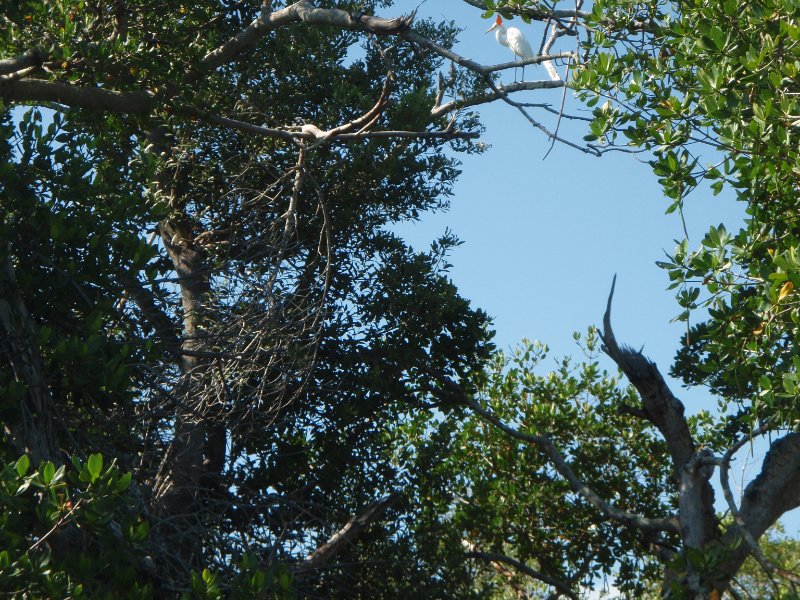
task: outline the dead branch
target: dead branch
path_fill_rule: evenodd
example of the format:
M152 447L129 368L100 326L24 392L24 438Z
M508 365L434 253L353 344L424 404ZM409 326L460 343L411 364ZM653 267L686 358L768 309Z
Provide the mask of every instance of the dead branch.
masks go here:
M546 435L536 435L523 432L505 423L498 417L482 407L456 383L444 377L437 378L449 400L467 406L489 423L493 425L515 439L540 448L548 458L558 473L565 478L573 492L578 493L605 516L622 523L645 531L656 530L678 533L678 526L673 518L648 518L621 510L605 500L579 479L550 438Z
M497 553L478 551L471 551L466 553L466 557L488 561L492 563L503 563L530 577L542 582L555 588L564 595L574 600L578 600L579 596L568 587L564 582L548 576L511 557Z
M20 55L10 58L0 60L0 75L12 74L32 67L40 66L46 59L46 54L42 49L35 47Z
M381 518L385 511L398 501L401 497L400 493L394 492L374 502L362 513L353 517L336 533L326 542L313 551L303 563L298 568L298 572L304 572L319 568L329 562L346 546L352 543L367 526Z
M613 360L640 394L644 411L664 438L672 459L673 476L680 489L679 497L681 532L684 542L691 547L702 547L715 536L716 517L713 505L714 497L709 481L713 470L702 459L706 456L696 454L694 441L684 415L684 405L672 393L655 364L638 351L618 344L611 326L611 308L616 280L615 275L603 320L603 332L601 336L604 351Z
M605 353L613 360L640 394L644 411L659 430L667 443L673 462L673 471L679 481L679 470L690 461L695 451L695 445L684 416L684 405L671 392L655 364L638 351L626 346L620 346L617 342L611 324L611 308L616 280L615 275L612 285L603 319L603 330L601 337Z

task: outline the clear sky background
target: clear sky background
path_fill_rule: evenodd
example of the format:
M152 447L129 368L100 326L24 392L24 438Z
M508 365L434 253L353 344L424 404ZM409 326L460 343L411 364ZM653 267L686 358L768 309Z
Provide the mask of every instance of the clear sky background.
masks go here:
M571 334L593 325L600 326L613 276L618 275L611 320L618 340L644 350L666 376L687 324L669 321L680 312L665 271L656 266L684 235L679 214L664 214L669 204L648 164L630 154L613 153L597 158L558 144L544 161L550 141L510 106L500 102L477 108L487 131L482 139L492 147L480 156L461 156L462 169L449 212L423 215L419 223L401 224L396 230L417 249L424 249L449 227L465 243L451 255L451 276L462 294L493 317L498 348L509 350L525 337L549 344L554 367L559 356L578 354ZM462 29L455 51L484 65L506 62L514 58L510 50L498 44L492 33L484 33L492 23L481 18L481 12L460 0L429 0L418 7L418 18L451 19ZM729 231L738 231L744 217L744 206L728 192L715 197L706 188L689 197L684 213L691 248L697 248L709 227L724 222ZM684 389L679 382L667 377L674 393L684 401L690 414L702 409L714 410L716 402L704 389ZM745 483L759 471L763 454L748 459L743 449L730 475L740 487L745 464ZM561 90L529 92L514 99L560 105ZM543 34L543 24L526 25L518 19L509 24L520 28L536 50ZM400 0L381 17L408 13L419 5L419 0ZM576 142L586 133L584 124L563 122L560 131ZM800 511L796 510L783 519L788 533L795 535L800 527ZM548 79L543 66L527 66L526 80ZM552 130L556 117L539 114L540 120ZM561 49L574 49L574 40L567 40ZM504 82L514 81L510 70L501 77ZM579 107L568 91L568 105ZM717 507L724 510L720 492ZM609 359L608 369L617 370Z

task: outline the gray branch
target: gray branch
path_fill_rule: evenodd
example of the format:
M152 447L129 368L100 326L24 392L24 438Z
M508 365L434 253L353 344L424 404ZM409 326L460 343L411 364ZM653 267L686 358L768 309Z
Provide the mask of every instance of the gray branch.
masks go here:
M561 81L547 80L513 83L501 86L497 86L497 89L486 93L456 100L434 107L431 111L432 117L438 117L458 109L490 103L496 100L505 98L510 94L521 91L525 91L543 89L555 89L565 87L565 82Z
M384 514L386 510L398 501L401 497L401 493L395 492L374 502L363 512L353 517L336 533L326 542L313 551L298 568L300 572L312 570L320 567L331 561L343 548L355 540L365 527L378 520Z
M150 112L155 106L154 95L151 91L144 90L121 92L98 87L82 87L61 82L31 78L13 81L0 85L0 99L25 102L54 102L72 107L103 111L138 114Z
M323 9L315 7L309 0L301 0L278 11L263 13L246 28L230 40L205 56L198 67L187 75L188 81L193 81L208 72L228 62L245 49L252 46L267 33L293 22L302 22L312 25L325 25L381 35L395 35L410 27L415 15L389 19L360 14L354 15L341 9Z
M462 392L462 402L468 406L483 418L515 439L537 446L543 451L558 472L568 483L572 491L580 495L594 507L607 517L624 524L646 531L659 530L678 534L678 528L674 519L666 518L648 518L628 512L618 508L602 498L593 490L580 480L550 438L544 435L534 435L522 432L508 425L492 413L484 409L474 400Z
M216 115L203 111L187 110L187 112L211 123L250 134L292 141L327 141L331 143L367 139L407 138L412 139L474 139L479 137L479 133L467 132L456 129L448 129L432 131L386 130L382 131L366 131L346 133L342 133L330 136L330 132L322 130L312 125L306 125L297 130L292 130L264 127L229 118Z
M616 279L615 275L603 320L603 332L601 336L604 351L617 365L640 395L644 411L665 440L672 459L673 476L679 487L679 497L681 532L683 541L691 547L703 547L705 543L715 537L716 517L713 505L714 495L709 480L713 467L709 468L705 453L695 453L695 444L684 415L684 404L673 395L656 365L639 351L618 344L611 326L611 309Z
M723 543L733 551L721 572L735 574L746 557L752 553L759 558L763 558L754 546L767 529L784 513L800 506L800 433L790 433L773 442L762 464L762 471L745 489L741 505L737 512L732 497L728 498L729 486L726 495L738 526L729 528L723 537ZM773 572L796 583L800 582L800 576L769 564ZM724 472L723 484L727 484L727 464L733 452L740 444L736 444L724 455L722 468ZM737 543L739 537L744 538L745 543L741 544Z
M14 73L22 70L41 65L46 58L46 53L37 47L15 57L0 60L0 75L4 75Z
M694 454L695 445L684 416L684 404L672 394L656 365L640 352L626 346L620 346L615 337L611 324L611 310L616 280L615 275L603 319L603 332L601 336L605 353L613 360L639 393L645 413L649 416L649 420L658 428L667 443L673 462L673 470L676 480L680 480L680 471L690 460Z
M546 10L536 7L521 10L525 15L535 20L545 21L549 19L563 19L580 18L585 19L591 16L591 13L575 10ZM482 0L462 0L466 3L483 11L487 10L486 3Z
M465 554L469 558L475 558L492 562L504 563L508 565L530 577L538 580L557 589L562 594L574 600L578 600L579 596L568 587L564 582L548 576L532 568L518 560L508 556L496 553L479 551L472 551Z

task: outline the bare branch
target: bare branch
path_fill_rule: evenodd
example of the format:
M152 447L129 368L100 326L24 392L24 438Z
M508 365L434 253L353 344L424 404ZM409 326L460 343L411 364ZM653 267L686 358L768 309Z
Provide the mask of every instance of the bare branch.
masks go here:
M28 550L28 554L44 542L60 527L68 523L72 517L73 513L77 510L82 503L83 499L82 498L77 500L73 506L53 525L53 527L35 542L31 546Z
M709 482L713 469L706 460L707 452L696 454L694 441L684 415L684 405L672 393L655 364L638 351L618 344L611 326L611 308L616 280L615 275L603 320L603 332L601 336L606 354L615 362L639 393L645 413L660 432L666 443L672 459L673 475L679 486L679 510L682 540L690 547L703 547L706 542L714 538L717 522L713 504L714 494Z
M31 78L7 82L0 86L0 98L13 101L48 102L53 102L79 108L84 108L94 110L136 114L149 112L155 107L155 94L146 90L120 92L98 87L83 87L56 81L49 81Z
M347 545L353 542L365 527L378 520L384 514L386 510L398 501L401 497L401 493L395 492L374 502L362 513L353 517L336 533L326 542L313 551L301 565L298 570L302 572L312 570L320 567L327 563Z
M557 89L565 86L564 81L541 80L539 81L510 83L510 84L499 86L495 86L494 90L484 94L456 100L434 107L431 112L432 117L437 117L452 111L467 107L489 103L502 98L506 98L510 94L521 91L544 89Z
M185 109L185 113L194 115L201 119L214 124L251 134L293 141L298 140L313 141L325 139L329 132L320 129L312 125L306 125L298 131L293 131L259 126L229 118L215 115L195 109ZM418 139L475 139L479 137L479 133L467 132L456 129L445 129L433 131L408 131L402 130L368 131L339 134L327 141L332 143L368 139L407 138Z
M565 478L573 492L580 494L593 506L607 517L642 530L657 530L678 533L678 528L674 519L643 517L620 509L603 499L595 492L579 479L550 438L545 435L534 435L522 432L508 425L490 412L482 408L474 399L470 398L462 390L461 401L486 420L512 437L519 440L539 447L546 455L557 471ZM451 384L460 390L456 384Z
M513 61L486 66L462 56L457 53L442 46L412 30L406 30L398 34L401 38L428 48L438 55L443 57L473 72L484 75L503 70L531 64L538 64L549 60L560 59L575 59L575 54L571 52L564 52L551 55L545 54L518 61Z
M500 99L517 109L530 124L544 133L552 140L556 140L582 152L596 156L601 156L604 152L590 145L585 146L581 146L559 136L545 127L530 115L523 104L512 100L508 95L507 90L514 88L511 86L499 87L488 77L486 77L487 84ZM562 87L566 85L565 81L560 81L540 82L533 83L549 83L556 87Z
M518 560L508 556L496 553L477 551L471 551L465 554L469 558L475 558L487 561L507 564L526 575L542 582L555 588L563 594L574 600L578 600L579 596L568 587L564 582L548 576L532 568Z
M534 20L541 21L546 21L550 19L559 21L576 19L587 20L592 14L586 11L565 9L553 10L547 10L536 6L520 9L511 9L511 11L519 15L524 15ZM633 19L623 23L608 19L603 19L602 24L612 29L627 30L633 32L654 32L658 30L660 26L654 19ZM462 0L466 3L483 11L487 10L486 4L481 0Z
M4 75L14 73L32 67L40 66L46 59L46 52L37 47L15 57L0 60L0 74Z
M744 436L729 448L723 456L720 462L720 483L723 490L723 494L733 517L735 525L755 559L766 573L770 576L776 569L775 565L770 562L763 553L760 547L748 529L736 504L731 488L729 478L730 461L737 450L754 437L766 432L770 429L767 424L763 424L753 435ZM796 581L800 584L800 578Z
M757 544L757 540L784 513L800 505L800 433L790 433L773 443L763 462L761 473L746 487L740 507L737 511L728 479L729 463L733 453L749 439L740 440L728 449L721 462L721 483L737 526L729 528L723 537L723 544L735 549L721 572L735 573L748 555L752 554L767 573L773 573L800 585L800 576L776 566L766 559ZM736 544L738 538L743 538L746 544ZM763 433L764 427L760 427L754 434Z
M415 15L387 19L361 14L352 15L344 10L316 8L310 0L301 0L280 10L273 12L264 12L247 27L229 41L206 55L197 68L187 73L187 80L193 82L206 73L230 61L245 49L253 45L266 34L289 23L301 21L313 25L325 25L383 35L396 35L410 27Z
M752 534L757 537L785 512L800 506L800 433L793 432L774 442L764 460L761 474L746 487L742 500L741 513L744 520Z
M672 393L654 363L648 359L640 352L618 344L611 326L611 308L616 280L614 276L603 320L603 332L601 336L604 351L619 367L640 394L644 410L651 420L659 430L667 443L673 462L673 470L676 480L680 479L680 469L689 462L694 453L695 445L684 416L684 405Z
M532 19L543 21L549 18L558 19L568 19L577 17L582 19L586 19L592 15L588 12L575 10L547 10L537 7L521 9L517 14L524 14ZM487 10L486 4L481 0L462 0L466 3L483 11Z

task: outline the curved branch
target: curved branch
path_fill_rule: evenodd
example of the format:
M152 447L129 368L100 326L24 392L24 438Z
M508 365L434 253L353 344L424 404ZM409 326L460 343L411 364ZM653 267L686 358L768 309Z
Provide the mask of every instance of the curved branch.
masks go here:
M14 73L31 67L40 66L46 58L46 53L38 47L36 47L20 55L10 58L0 60L0 75L4 75Z
M672 393L655 364L638 351L626 346L618 344L611 325L611 310L616 280L615 274L611 287L603 320L603 331L601 335L604 352L613 360L640 394L644 410L653 424L658 428L666 442L673 461L673 471L677 480L680 480L680 470L691 460L695 450L695 444L684 415L684 405Z
M556 20L554 21L579 19L586 20L591 17L591 13L575 9L560 9L546 10L535 6L533 7L511 10L514 14L524 15L534 20L541 21ZM643 19L632 19L623 23L610 19L604 19L600 22L607 27L619 30L628 30L632 32L640 32L651 33L659 30L660 25L656 20L649 18ZM483 11L487 10L486 4L481 0L462 0L466 3Z
M573 492L577 493L603 514L615 521L647 531L657 530L673 533L678 533L679 529L673 518L648 518L625 511L616 507L602 498L584 483L580 480L549 437L542 435L533 435L522 432L506 424L490 412L484 409L474 400L464 394L462 401L483 418L515 439L537 446L543 451L560 475L565 478Z
M611 326L611 308L616 280L616 274L612 284L603 321L603 332L601 336L604 351L618 366L639 393L644 411L665 440L672 462L673 477L679 486L679 509L681 536L687 546L700 548L716 536L717 517L714 508L714 493L709 482L714 467L708 465L706 451L695 453L695 444L684 415L684 405L672 393L655 364L638 351L618 344Z
M389 508L401 498L401 493L395 492L375 501L362 513L353 517L336 533L327 541L312 552L304 562L300 564L297 570L302 573L322 566L327 563L347 545L353 542L365 527L378 520L385 512Z
M729 528L723 537L723 542L729 547L735 548L722 573L735 573L748 555L752 554L767 573L771 572L800 585L800 576L776 566L766 559L757 543L758 538L784 513L800 505L800 433L790 433L773 443L762 464L762 471L745 489L740 509L736 509L728 478L729 463L733 453L749 439L740 440L728 449L721 462L721 484L737 526ZM745 544L736 544L739 535L744 539ZM764 432L766 425L753 432L759 434Z
M291 141L298 140L311 141L326 140L328 132L311 125L305 125L298 131L294 131L260 126L194 109L185 109L185 112L211 123L251 134ZM381 131L367 131L339 134L327 140L331 143L368 139L408 138L413 139L475 139L479 137L479 133L449 129L430 131L389 130Z
M579 596L574 592L563 582L548 576L532 568L518 560L508 556L496 553L477 551L469 551L465 556L469 558L475 558L492 562L504 563L529 576L555 588L560 592L573 600L578 600Z
M534 20L561 19L580 18L585 19L590 17L592 13L576 10L544 10L537 7L521 9L518 14L522 13ZM462 0L466 3L483 11L487 10L486 3L481 0Z
M774 572L776 568L766 557L748 529L744 520L736 504L731 488L729 478L730 462L736 451L755 436L761 435L770 429L768 424L764 424L751 435L744 436L728 449L720 461L720 484L722 488L724 497L734 519L735 526L741 534L745 542L755 559L767 574ZM796 582L800 583L799 578Z
M434 107L431 111L432 117L438 117L452 111L468 107L489 103L499 99L506 98L508 94L524 91L543 89L556 89L565 87L564 81L543 80L538 81L513 83L501 86L497 86L495 90L479 95L456 100Z
M0 98L14 101L53 102L77 108L124 113L146 113L152 110L155 105L154 99L155 94L147 90L120 92L98 87L81 87L61 82L32 78L11 81L0 86Z
M354 15L343 10L317 8L308 0L301 0L278 11L264 11L247 27L227 42L205 55L198 66L187 74L187 80L192 82L198 79L204 74L229 62L245 49L253 45L266 34L289 23L301 21L313 25L325 25L383 35L396 35L409 28L414 18L414 14L390 19L386 19L359 13Z

